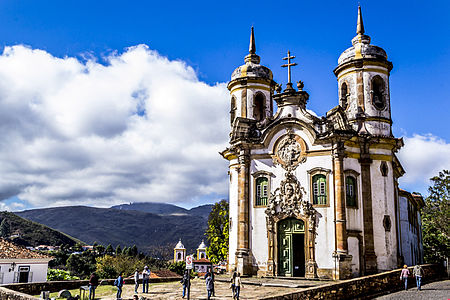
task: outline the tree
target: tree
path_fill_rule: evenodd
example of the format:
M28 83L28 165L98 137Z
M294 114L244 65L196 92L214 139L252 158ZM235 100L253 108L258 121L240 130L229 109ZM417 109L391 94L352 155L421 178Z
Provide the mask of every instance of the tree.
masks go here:
M112 255L114 251L112 245L110 244L106 247L105 252L105 254L110 255Z
M11 232L10 227L10 225L6 218L4 218L1 223L0 226L0 237L7 238L9 237Z
M213 206L208 218L208 226L207 230L205 234L207 237L209 243L209 247L207 249L207 254L209 258L213 263L217 263L221 261L226 261L228 253L229 233L229 205L226 200L222 200Z
M130 249L130 256L138 256L138 249L136 245L133 245Z
M427 263L433 263L442 262L445 258L450 256L450 205L449 201L450 195L450 170L444 170L436 176L430 179L433 184L428 190L430 194L425 200L425 205L421 212L422 220L423 245L424 249L424 258Z
M120 245L117 245L115 252L115 255L118 255L122 254L122 250Z

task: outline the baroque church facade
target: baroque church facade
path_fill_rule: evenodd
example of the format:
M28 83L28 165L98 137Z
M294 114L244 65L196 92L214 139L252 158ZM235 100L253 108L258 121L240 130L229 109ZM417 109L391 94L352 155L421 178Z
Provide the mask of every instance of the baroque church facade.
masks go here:
M229 161L229 207L230 223L228 264L230 270L236 270L244 275L273 276L296 276L310 278L323 277L342 279L396 268L400 262L399 194L398 179L405 173L395 153L404 145L402 139L393 137L389 85L389 76L392 65L383 49L370 44L370 37L365 35L361 11L358 7L357 34L352 40L352 46L341 54L334 72L337 78L339 91L339 104L320 118L308 112L306 108L309 97L300 80L294 87L290 80L291 56L286 57L289 79L284 90L274 80L270 69L260 64L260 58L256 53L254 33L252 28L249 51L244 64L233 72L228 87L231 98L231 122L230 145L220 154ZM278 106L274 115L274 100Z

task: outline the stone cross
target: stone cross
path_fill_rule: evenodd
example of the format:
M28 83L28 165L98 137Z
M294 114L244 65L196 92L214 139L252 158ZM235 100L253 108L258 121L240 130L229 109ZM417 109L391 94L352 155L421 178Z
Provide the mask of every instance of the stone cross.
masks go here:
M288 62L287 64L283 64L282 67L287 67L288 69L288 82L290 85L291 81L291 67L298 65L295 63L291 63L291 59L293 59L296 57L290 55L290 51L288 49L287 56L288 57L284 57L283 60L287 60Z

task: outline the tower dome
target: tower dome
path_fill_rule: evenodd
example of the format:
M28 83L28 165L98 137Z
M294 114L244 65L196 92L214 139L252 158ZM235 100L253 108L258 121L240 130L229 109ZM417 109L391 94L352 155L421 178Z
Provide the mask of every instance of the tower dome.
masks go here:
M386 52L380 47L370 44L371 38L365 34L361 10L358 6L358 12L356 36L352 40L352 46L344 51L340 56L338 60L338 65L335 69L334 72L338 80L339 96L339 104L344 109L348 119L355 130L361 133L384 137L392 137L392 132L391 127L392 123L390 107L389 74L392 69L392 63L388 61Z
M270 81L273 79L272 71L268 68L260 64L260 57L256 53L256 48L254 34L254 30L252 26L251 31L251 35L249 49L249 54L244 58L245 64L238 67L234 70L231 76L231 81L241 78L255 78L266 79Z
M185 248L181 240L181 238L177 244L176 243L175 249L185 249Z

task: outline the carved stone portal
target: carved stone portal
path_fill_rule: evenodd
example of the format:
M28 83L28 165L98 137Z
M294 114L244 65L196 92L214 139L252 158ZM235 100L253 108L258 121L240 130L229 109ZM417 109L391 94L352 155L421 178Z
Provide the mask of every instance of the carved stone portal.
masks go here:
M305 191L298 180L292 173L288 172L278 188L270 196L268 200L268 206L265 212L266 218L269 246L267 276L278 276L278 270L279 261L278 252L278 234L277 223L287 218L294 218L302 220L305 225L305 278L317 278L317 265L315 261L315 241L316 229L318 222L319 214L312 206L310 202L304 199Z

